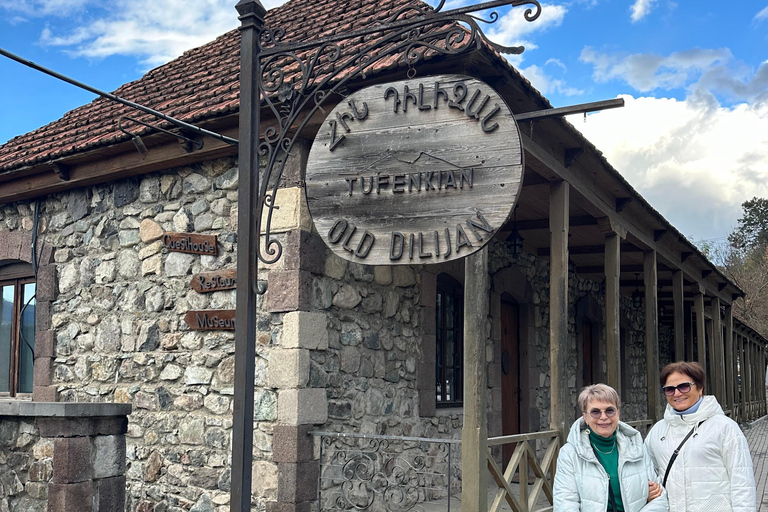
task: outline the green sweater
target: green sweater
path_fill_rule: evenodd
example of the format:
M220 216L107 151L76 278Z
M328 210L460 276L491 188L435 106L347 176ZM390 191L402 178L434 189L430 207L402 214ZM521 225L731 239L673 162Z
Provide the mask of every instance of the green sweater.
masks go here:
M609 482L615 501L617 510L623 512L624 509L621 497L618 469L619 454L617 444L616 431L610 437L606 438L596 434L590 430L589 435L591 445L598 460L605 470L609 477Z

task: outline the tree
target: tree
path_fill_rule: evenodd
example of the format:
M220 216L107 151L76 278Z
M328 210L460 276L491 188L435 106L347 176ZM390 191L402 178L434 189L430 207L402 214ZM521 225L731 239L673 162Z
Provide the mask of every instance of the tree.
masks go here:
M734 249L748 253L755 251L763 254L768 246L768 199L764 198L753 197L751 200L745 201L742 205L743 211L743 215L738 221L738 225L728 237L730 244Z

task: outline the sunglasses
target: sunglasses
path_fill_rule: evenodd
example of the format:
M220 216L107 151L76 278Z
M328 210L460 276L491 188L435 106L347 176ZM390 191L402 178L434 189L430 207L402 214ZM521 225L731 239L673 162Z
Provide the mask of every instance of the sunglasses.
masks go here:
M609 418L614 417L618 410L613 407L609 407L603 410L596 408L590 410L589 415L594 419L599 419L603 413Z
M673 396L676 390L680 391L680 393L686 393L690 392L691 388L695 383L689 382L684 382L686 383L681 383L676 386L663 386L662 389L665 395L669 396Z

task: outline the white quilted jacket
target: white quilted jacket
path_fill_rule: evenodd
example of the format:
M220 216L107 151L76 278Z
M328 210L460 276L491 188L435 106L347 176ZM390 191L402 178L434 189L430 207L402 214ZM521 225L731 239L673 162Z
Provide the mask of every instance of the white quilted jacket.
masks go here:
M714 396L705 396L697 412L682 417L674 413L672 408L668 405L663 419L654 425L646 437L646 447L653 460L657 474L662 480L672 453L692 428L696 428L694 435L686 441L671 469L666 486L669 497L670 509L676 512L756 512L756 496L753 466L747 442L737 423L725 416Z
M572 426L566 443L560 451L554 483L554 512L606 512L608 505L608 475L597 459L589 442L589 438L583 418L579 418ZM625 512L665 512L669 510L666 493L647 504L648 480L659 482L650 459L644 448L641 436L637 431L628 425L620 422L617 431L617 438L619 453L619 475L622 500Z

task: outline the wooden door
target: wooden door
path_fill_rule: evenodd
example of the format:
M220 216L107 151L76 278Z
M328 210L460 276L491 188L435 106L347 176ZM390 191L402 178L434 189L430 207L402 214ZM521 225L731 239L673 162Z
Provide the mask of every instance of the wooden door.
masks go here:
M519 357L519 307L517 303L502 299L501 308L502 342L501 349L502 422L502 435L511 435L520 433L520 412L519 408L520 400ZM514 445L503 445L503 459L505 467L514 450Z

